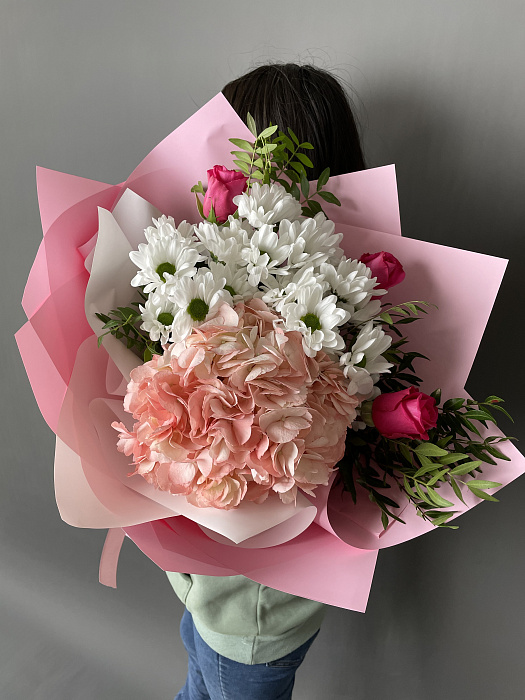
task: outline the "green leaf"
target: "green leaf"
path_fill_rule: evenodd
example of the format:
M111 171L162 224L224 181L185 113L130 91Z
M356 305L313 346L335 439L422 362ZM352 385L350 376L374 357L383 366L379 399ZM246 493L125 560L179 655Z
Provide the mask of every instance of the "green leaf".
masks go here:
M431 506L434 506L435 504L430 498L423 490L420 485L421 484L416 483L415 485L416 491L420 499L426 503Z
M256 137L257 137L257 128L254 119L250 113L248 113L247 116L247 124L248 128L252 134Z
M335 204L336 205L341 206L341 202L340 201L333 193L324 191L321 191L317 194L324 200L329 203Z
M417 500L417 496L412 489L409 483L408 479L406 475L403 475L404 488L407 494L415 500Z
M278 127L277 125L273 125L268 127L262 131L259 135L260 140L261 139L266 139L273 135L276 131L277 131Z
M296 152L296 157L306 166L310 168L313 168L314 166L312 162L309 157L299 152L297 154Z
M328 181L330 176L330 169L331 168L327 167L321 173L318 179L317 184L317 189L318 191L327 184Z
M461 490L455 479L451 478L450 479L450 483L453 489L456 496L464 503L465 503Z
M199 181L198 184L194 185L190 190L192 193L196 193L205 194L204 186L203 185L201 181Z
M446 512L440 513L436 517L432 517L431 519L434 526L438 527L444 523L448 520L454 515L455 515L456 511L450 511ZM429 515L429 513L426 514Z
M379 318L389 325L391 325L393 324L393 320L391 316L386 312L384 312L379 315Z
M446 465L464 460L464 459L468 459L469 455L462 453L456 453L450 452L445 456L440 458L439 461L441 464Z
M418 445L415 450L418 456L434 457L442 457L448 454L447 450L441 448L434 444L425 442Z
M251 177L257 179L262 180L263 178L264 177L262 172L258 170L255 170L251 175Z
M444 404L443 407L444 410L456 410L460 408L464 405L465 401L465 399L459 398L448 399Z
M462 414L458 414L458 417L462 424L471 432L472 432L481 437L481 435L479 431L475 425Z
M314 147L311 143L307 142L304 142L299 145L300 149L301 148L309 150L313 150L314 148Z
M290 138L283 133L281 131L282 135L282 139L283 143L289 151L293 153L295 150L294 145Z
M290 189L290 193L299 201L300 201L300 192L298 187L296 183L294 183Z
M254 147L254 144L247 141L248 140L234 138L230 138L229 141L236 146L244 151L252 152Z
M462 414L464 418L471 420L488 421L493 421L493 417L485 411L481 410L472 410L466 412Z
M233 155L240 160L241 160L249 164L251 164L252 160L252 155L249 154L244 151L232 151L231 154Z
M441 389L436 389L430 395L435 401L437 406L438 405L439 406L441 399Z
M204 220L205 216L204 218L203 204L199 197L197 193L196 194L196 203L199 213L199 214Z
M290 164L293 169L300 174L305 174L306 176L306 171L304 167L301 162L295 161L291 161Z
M414 478L418 478L423 475L429 472L433 471L439 467L439 465L423 457L420 461L421 461L422 465L420 469L415 472L413 476Z
M271 152L277 148L277 144L269 143L266 144L256 149L255 151L257 154L266 155Z
M290 127L287 128L288 132L294 142L297 146L300 146L299 140L295 134Z
M290 169L286 171L285 170L285 174L292 182L297 183L299 182L300 178L299 174L292 169Z
M433 486L445 475L449 472L449 468L447 467L435 473L432 477L427 483L427 487L429 486Z
M501 459L506 461L510 461L510 457L509 457L503 453L498 449L492 445L486 444L485 446L485 450L490 454L496 458Z
M383 527L384 530L386 530L388 526L389 522L388 515L382 509L381 514L381 520Z
M304 197L308 199L309 193L309 183L307 177L303 174L302 173L300 183L301 191Z
M318 214L316 213L322 212L322 208L318 201L314 201L316 200L311 200L309 203L310 210L313 212L313 215Z
M486 493L485 492L474 487L470 488L469 484L467 483L472 493L476 496L484 500L492 501L494 502L498 502L498 499Z
M427 485L427 491L430 497L434 502L434 503L440 507L450 507L454 505L453 503L442 497L433 489Z
M238 160L234 160L233 162L244 174L249 175L250 171L250 166L246 162Z
M466 462L450 470L450 475L464 475L469 473L479 467L482 461L477 460L473 461Z
M467 482L467 486L470 488L473 487L478 488L483 490L493 488L499 487L503 484L496 482L486 480L472 479Z
M508 411L499 405L493 404L492 406L491 404L491 409L497 410L497 411L501 412L514 423L514 420Z
M471 443L469 446L469 450L474 457L484 462L493 465L497 465L493 458L485 453L480 445L476 443Z
M401 453L406 460L410 463L412 463L412 456L411 452L408 447L404 444L400 444L399 447Z

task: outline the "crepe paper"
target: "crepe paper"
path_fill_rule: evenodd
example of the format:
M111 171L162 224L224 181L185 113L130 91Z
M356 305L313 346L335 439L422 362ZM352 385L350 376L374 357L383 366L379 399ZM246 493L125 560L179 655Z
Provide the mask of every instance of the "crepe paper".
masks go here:
M240 574L262 584L282 591L328 604L361 612L365 612L378 551L361 550L346 545L314 523L303 533L294 539L279 546L262 549L246 549L219 544L210 540L197 525L185 518L175 518L164 521L124 528L127 534L147 556L165 571L180 571L210 575L229 575ZM216 564L230 568L228 574L212 572Z
M15 335L17 345L28 376L29 381L40 411L44 419L51 429L55 432L67 388L67 384L61 376L59 372L30 322L27 322Z
M140 164L126 181L115 186L38 168L38 189L44 238L30 273L23 302L29 320L16 337L37 402L48 424L56 432L55 487L61 518L78 527L111 528L101 564L101 580L113 586L122 527L144 552L163 569L210 575L242 574L271 587L338 606L365 610L378 549L409 539L433 528L403 501L398 512L408 524L393 523L384 531L369 499L360 498L356 507L332 484L316 489L316 498L301 498L296 512L279 502L265 507L245 504L261 515L258 523L248 512L196 509L180 497L156 490L138 475L130 476L129 459L117 450L112 422L129 420L121 404L130 370L141 361L111 336L98 349L96 335L102 331L96 312L106 313L115 305L129 305L134 292L129 283L134 270L127 254L136 248L151 217L163 214L194 221L197 213L191 186L206 177L206 171L217 164L232 165L230 137L252 137L223 96L218 95L163 141ZM405 281L389 293L389 302L422 300L439 306L409 328L410 346L432 358L430 363L418 360L417 373L423 377L426 392L441 386L444 398L464 396L464 386L507 263L502 260L401 237L394 166L388 166L331 178L330 188L343 203L343 209L323 202L324 209L344 234L343 247L351 257L386 249L400 259L407 273ZM509 442L500 447L513 461L496 466L484 465L483 477L507 484L525 470L524 459ZM463 511L480 501L466 491Z
M388 233L395 235L401 235L401 230L395 169L395 165L389 165L330 177L329 184L329 190L341 201L341 206L322 201L323 210L330 221L337 222L338 230L343 226L349 226ZM311 194L316 191L316 182L311 182L310 187Z
M101 556L99 570L99 582L109 587L117 588L116 577L117 565L121 549L125 536L124 531L120 528L109 529L106 537Z

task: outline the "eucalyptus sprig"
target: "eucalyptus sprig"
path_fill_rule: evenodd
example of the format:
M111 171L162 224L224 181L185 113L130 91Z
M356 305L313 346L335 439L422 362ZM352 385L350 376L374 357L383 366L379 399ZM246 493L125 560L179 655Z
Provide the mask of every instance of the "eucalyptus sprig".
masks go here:
M329 179L331 169L327 168L320 174L314 193L310 193L310 186L307 171L315 166L304 151L312 150L313 146L308 142L301 142L291 128L286 129L288 133L278 130L278 125L271 125L258 133L253 116L247 114L247 125L254 137L253 142L242 139L233 138L229 141L239 149L231 152L235 159L234 163L248 178L248 187L253 179L258 180L263 184L280 183L287 192L301 202L303 215L311 217L323 210L319 199L340 206L340 202L334 194L324 189Z
M371 425L357 432L347 431L345 459L339 463L339 471L343 484L355 503L357 499L356 483L368 492L369 499L380 507L383 527L387 528L391 520L404 521L392 511L400 505L384 493L394 481L402 493L414 506L418 514L435 526L457 528L446 523L458 511L450 510L455 505L437 492L441 485L449 484L457 498L464 503L462 488L467 488L476 496L485 500L498 501L489 491L502 485L500 483L479 478L483 463L495 465L495 458L509 461L508 457L496 447L500 443L514 438L491 436L483 438L477 424L487 428L489 423L497 424L492 411L496 410L510 416L500 404L504 401L496 396L490 396L482 402L463 398L448 399L439 409L436 427L428 431L429 440L403 438L393 439L382 436ZM440 391L436 390L431 396L440 404Z

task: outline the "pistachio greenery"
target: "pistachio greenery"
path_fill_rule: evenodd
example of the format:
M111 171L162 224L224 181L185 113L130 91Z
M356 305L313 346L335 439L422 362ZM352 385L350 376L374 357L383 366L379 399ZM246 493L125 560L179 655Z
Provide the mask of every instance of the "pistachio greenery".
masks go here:
M142 317L139 308L139 302L133 302L129 307L119 307L110 311L109 314L96 313L96 315L103 323L103 329L105 332L98 337L98 347L102 344L104 337L109 334L113 335L118 339L125 343L127 348L132 350L146 362L152 359L153 355L161 355L163 351L160 341L152 341L147 333L141 331ZM147 300L147 296L139 289L139 293L143 301Z
M400 491L416 509L418 515L436 526L458 529L446 522L457 513L453 503L439 493L439 488L447 483L458 499L464 503L463 488L467 488L476 496L484 500L497 501L488 491L501 485L501 483L478 478L484 464L496 465L495 459L510 460L498 449L497 444L514 438L495 436L482 437L479 427L487 428L489 423L497 425L495 411L512 418L500 404L504 401L496 396L490 396L481 402L468 398L452 398L441 404L441 392L438 388L432 394L439 412L436 427L428 431L429 440L401 438L395 439L383 437L374 426L371 417L371 401L362 405L362 417L367 426L363 430L347 432L345 456L338 466L338 477L356 504L358 495L357 485L366 491L370 500L380 508L383 527L387 528L391 520L404 521L395 511L402 505L390 492ZM399 338L384 354L385 359L394 364L389 374L382 375L377 384L382 393L402 390L410 386L419 386L421 380L415 373L413 363L417 358L426 359L421 353L404 351L403 346L408 342L397 326L417 321L422 313L427 313L425 302L409 302L383 310L380 317L386 330L393 331Z
M340 200L325 188L330 176L330 168L324 169L318 178L315 189L311 192L307 173L314 165L305 151L311 151L314 147L308 142L301 142L290 127L285 134L277 125L272 125L258 133L253 117L248 112L247 125L254 137L253 142L242 139L233 138L229 141L240 150L230 151L235 158L234 164L242 173L248 177L247 186L254 180L264 184L278 183L302 204L302 215L312 217L323 211L320 200L340 206ZM204 218L202 203L198 195L205 194L204 184L200 181L190 190L195 193L200 215ZM217 223L213 206L207 221Z

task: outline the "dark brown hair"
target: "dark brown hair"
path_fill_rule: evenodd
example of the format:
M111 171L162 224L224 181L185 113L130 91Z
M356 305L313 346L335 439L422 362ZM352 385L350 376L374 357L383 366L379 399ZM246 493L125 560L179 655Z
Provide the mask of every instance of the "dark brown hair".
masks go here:
M245 121L248 111L254 118L258 129L261 130L272 123L284 130L289 126L301 141L309 141L314 147L313 155L314 169L308 171L309 179L315 180L325 167L330 167L331 176L364 169L365 164L357 126L349 101L342 86L333 75L312 65L300 65L289 63L263 65L227 84L221 91L241 118Z

